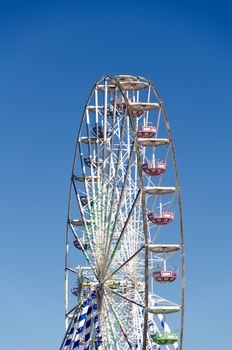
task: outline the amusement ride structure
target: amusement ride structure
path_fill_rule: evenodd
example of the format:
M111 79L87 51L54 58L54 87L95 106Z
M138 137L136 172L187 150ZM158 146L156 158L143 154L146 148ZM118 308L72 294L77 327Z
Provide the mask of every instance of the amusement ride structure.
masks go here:
M60 350L84 349L120 350L135 349L147 350L156 349L182 349L184 316L184 244L181 200L176 159L171 132L164 105L153 83L149 79L139 76L120 75L116 76L104 76L95 83L88 98L79 129L71 177L66 240L65 277L65 314L66 332Z

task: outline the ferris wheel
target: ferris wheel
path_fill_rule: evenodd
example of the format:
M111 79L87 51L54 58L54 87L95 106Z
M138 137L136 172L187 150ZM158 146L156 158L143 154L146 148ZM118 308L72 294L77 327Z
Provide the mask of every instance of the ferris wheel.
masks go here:
M66 332L60 350L84 349L120 350L135 349L182 349L184 316L184 244L181 199L176 159L171 132L164 105L153 83L149 79L139 76L120 75L116 76L104 76L95 83L88 98L79 128L72 172L68 210L65 268L65 312Z

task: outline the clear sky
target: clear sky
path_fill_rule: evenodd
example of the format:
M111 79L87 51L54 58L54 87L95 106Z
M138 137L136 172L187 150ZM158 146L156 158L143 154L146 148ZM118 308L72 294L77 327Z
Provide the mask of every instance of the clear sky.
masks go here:
M138 74L147 76L155 83L165 103L173 132L180 175L183 200L186 248L186 316L184 350L207 349L219 349L230 350L232 297L231 266L232 231L230 226L231 190L231 133L232 119L231 112L232 6L229 1L191 1L156 0L130 1L43 1L6 1L0 0L0 101L1 187L0 228L1 234L0 349L47 350L58 349L64 332L63 313L63 281L65 230L69 182L76 135L85 101L93 82L103 74Z

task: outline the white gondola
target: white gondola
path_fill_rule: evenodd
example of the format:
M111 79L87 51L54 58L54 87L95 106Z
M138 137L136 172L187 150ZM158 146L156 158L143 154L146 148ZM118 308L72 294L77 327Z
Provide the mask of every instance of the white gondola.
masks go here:
M179 312L181 311L181 307L178 305L168 305L170 306L166 305L168 306L157 306L149 308L149 312L151 313L158 314L167 314Z

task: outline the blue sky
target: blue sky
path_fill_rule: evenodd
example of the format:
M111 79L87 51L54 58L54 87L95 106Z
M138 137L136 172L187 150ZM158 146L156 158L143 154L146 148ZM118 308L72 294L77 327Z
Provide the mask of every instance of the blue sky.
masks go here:
M166 106L174 136L183 198L186 250L186 316L184 350L229 348L231 297L232 293L230 256L232 240L230 223L231 179L231 63L232 55L231 38L232 30L231 5L229 1L112 1L44 1L36 2L22 1L0 1L0 105L1 127L0 133L1 155L1 222L1 280L0 349L58 349L64 331L63 316L63 280L65 229L69 182L76 135L84 104L92 84L103 74L140 74L149 77L157 86Z

